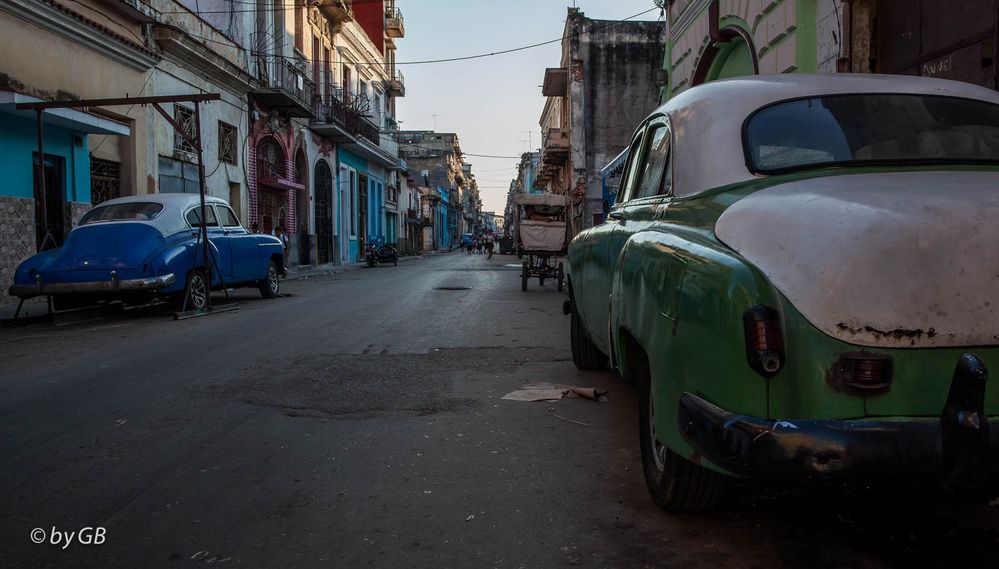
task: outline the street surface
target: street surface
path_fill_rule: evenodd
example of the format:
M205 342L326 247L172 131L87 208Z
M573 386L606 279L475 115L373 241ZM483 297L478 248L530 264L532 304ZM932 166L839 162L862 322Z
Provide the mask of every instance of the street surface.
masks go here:
M239 311L178 322L164 312L57 328L46 324L0 328L3 367L0 401L0 487L1 567L253 567L258 568L381 567L623 567L910 567L999 566L999 507L950 505L951 499L929 489L780 489L746 485L716 513L679 516L660 512L646 496L637 441L637 402L633 388L609 372L579 373L570 360L567 319L553 283L521 292L517 258L451 253L378 268L283 282L284 297L266 302L253 290L236 291ZM500 397L522 385L548 382L610 389L610 401L511 402ZM54 529L60 532L104 527L103 544L32 544L32 529Z

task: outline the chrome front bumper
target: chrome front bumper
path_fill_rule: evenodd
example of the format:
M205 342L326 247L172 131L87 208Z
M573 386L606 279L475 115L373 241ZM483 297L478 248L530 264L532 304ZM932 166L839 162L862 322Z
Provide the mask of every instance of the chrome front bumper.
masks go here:
M9 289L9 295L24 299L44 295L79 294L148 291L156 290L173 284L177 281L175 275L171 273L163 276L137 279L120 280L112 270L110 280L66 283L44 283L40 275L36 279L35 283L30 285L12 285Z

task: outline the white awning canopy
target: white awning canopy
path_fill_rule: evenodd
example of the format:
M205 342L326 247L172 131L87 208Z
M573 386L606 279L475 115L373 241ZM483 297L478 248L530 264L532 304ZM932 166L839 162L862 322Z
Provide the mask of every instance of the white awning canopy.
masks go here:
M129 126L107 119L73 109L63 108L45 110L42 114L43 124L57 126L82 133L129 136L131 132ZM44 102L40 99L11 91L0 91L0 112L6 113L28 119L33 122L37 119L35 112L30 110L17 110L14 105L22 103Z

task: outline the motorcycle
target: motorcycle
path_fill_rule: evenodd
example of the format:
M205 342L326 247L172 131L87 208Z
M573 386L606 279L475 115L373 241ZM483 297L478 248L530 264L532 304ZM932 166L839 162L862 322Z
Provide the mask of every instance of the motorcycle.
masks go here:
M387 263L391 262L396 267L398 263L398 252L394 246L386 244L379 246L375 244L368 244L365 259L368 267L375 267L379 263Z

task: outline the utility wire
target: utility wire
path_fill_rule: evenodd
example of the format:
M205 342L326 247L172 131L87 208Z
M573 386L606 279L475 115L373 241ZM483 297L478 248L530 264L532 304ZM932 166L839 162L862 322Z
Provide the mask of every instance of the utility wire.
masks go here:
M513 53L564 41L620 24L659 9L657 6L619 20L611 20L600 26L595 26L588 30L569 33L558 38L532 44L491 52L448 58L395 62L394 66L405 65L420 65L464 61ZM221 42L192 34L187 35L192 38L215 43L219 43L232 47L231 43ZM387 65L384 61L376 62L366 61L364 62L353 62L354 65L379 66ZM259 53L251 50L250 54L267 58L280 57L273 54ZM306 63L314 64L316 60L302 57Z

